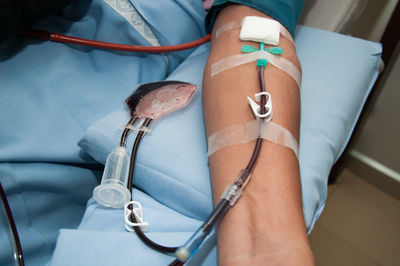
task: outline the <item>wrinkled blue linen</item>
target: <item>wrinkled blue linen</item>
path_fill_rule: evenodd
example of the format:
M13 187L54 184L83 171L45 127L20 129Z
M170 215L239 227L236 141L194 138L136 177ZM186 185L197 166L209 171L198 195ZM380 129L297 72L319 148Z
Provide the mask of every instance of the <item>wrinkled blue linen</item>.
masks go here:
M63 164L34 162L8 163L1 162L0 167L1 184L6 188L7 196L18 230L24 254L26 265L45 265L51 257L60 228L76 228L79 224L85 211L85 206L88 198L101 175L101 171L94 171L86 168L82 165L76 166ZM13 265L8 246L9 242L3 228L0 228L0 265Z
M0 179L5 189L21 235L22 244L28 265L43 265L49 262L56 243L57 235L61 227L51 265L161 265L172 261L172 257L147 249L134 234L124 232L121 210L102 209L91 198L85 206L101 176L101 166L107 155L118 143L121 131L119 127L126 123L127 114L123 106L123 101L139 83L168 79L179 79L200 85L209 45L190 51L170 54L167 59L162 55L116 52L69 45L26 40L21 44L7 43L0 51ZM379 44L299 26L296 39L298 54L303 66L302 104L300 158L304 212L307 225L310 231L323 208L326 197L326 183L329 171L333 163L344 149L359 113L377 75L381 48ZM144 138L140 146L136 171L134 198L143 204L145 220L150 222L149 236L166 244L177 245L183 243L212 209L200 91L190 106L161 120L152 133ZM133 29L129 23L103 1L95 0L91 2L81 0L58 15L41 22L37 27L76 36L107 41L148 45L146 39ZM172 19L162 18L151 1L132 1L145 20L149 22L161 44L175 44L191 41L203 35L204 12L199 1L165 1L159 4ZM215 236L212 235L191 264L216 265ZM0 240L0 265L6 265L8 241L2 233ZM115 0L125 8L127 2ZM132 135L127 145L132 146Z

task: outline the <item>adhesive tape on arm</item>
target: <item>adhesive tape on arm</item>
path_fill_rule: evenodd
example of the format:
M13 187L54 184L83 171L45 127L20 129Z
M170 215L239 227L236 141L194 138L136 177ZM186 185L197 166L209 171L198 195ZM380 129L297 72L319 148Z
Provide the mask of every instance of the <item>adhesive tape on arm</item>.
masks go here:
M271 19L253 16L248 16L244 18L240 34L240 40L247 41L263 42L266 44L275 45L279 45L280 30L280 26L279 22Z

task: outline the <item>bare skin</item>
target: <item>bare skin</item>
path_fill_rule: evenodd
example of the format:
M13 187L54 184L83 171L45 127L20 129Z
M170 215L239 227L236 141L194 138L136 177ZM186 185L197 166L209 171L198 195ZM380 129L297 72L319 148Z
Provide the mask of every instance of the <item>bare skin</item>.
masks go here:
M225 217L218 229L218 261L220 265L315 265L310 247L302 212L300 178L298 161L292 150L264 140L262 146L260 155L250 181L240 199ZM239 41L239 28L230 30L215 38L215 31L225 23L251 15L268 17L255 9L239 5L232 5L222 10L215 24L210 54L205 70L203 82L203 102L207 136L229 126L248 122L255 119L246 98L259 91L256 62L250 63L233 68L211 77L211 65L223 58L240 53L240 49L243 44L258 46L258 43ZM284 72L271 65L267 65L265 75L267 91L271 93L274 111L273 121L288 129L298 140L300 111L299 90L294 80ZM226 186L236 178L241 169L245 168L254 148L254 142L246 144L238 144L219 150L209 158L214 201L217 204ZM283 57L300 67L295 48L290 42L281 36L280 45L284 51Z

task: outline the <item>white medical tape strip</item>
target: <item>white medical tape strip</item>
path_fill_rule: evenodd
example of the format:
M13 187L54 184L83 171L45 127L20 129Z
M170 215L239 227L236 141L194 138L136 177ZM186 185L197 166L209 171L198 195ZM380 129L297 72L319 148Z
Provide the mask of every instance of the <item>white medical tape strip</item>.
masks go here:
M215 34L215 38L218 38L220 35L229 30L241 27L243 22L244 18L240 19L234 20L228 23L223 25L217 30ZM280 34L288 40L293 44L294 44L294 41L292 36L290 33L284 26L280 25Z
M287 73L294 79L297 85L300 90L301 82L301 73L297 67L293 63L286 59L280 56L272 54L262 50L254 52L243 54L233 55L222 59L211 66L211 75L212 77L224 71L237 66L261 59L267 59L271 64Z
M244 18L240 19L237 19L223 25L217 30L215 34L215 38L218 38L220 35L229 30L241 27L241 26L243 22Z
M254 120L247 123L230 126L215 133L208 138L208 156L210 156L219 150L223 148L237 144L244 144L256 140L260 136L264 139L291 149L295 154L298 159L299 147L297 139L293 136L289 130L276 123L272 122ZM261 129L259 125L263 125Z

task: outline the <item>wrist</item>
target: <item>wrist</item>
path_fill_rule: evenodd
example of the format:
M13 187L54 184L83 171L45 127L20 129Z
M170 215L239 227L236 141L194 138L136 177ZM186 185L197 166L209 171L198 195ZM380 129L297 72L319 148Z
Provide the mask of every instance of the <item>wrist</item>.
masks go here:
M253 172L249 183L246 187L241 197L225 216L218 229L218 241L219 265L226 265L243 264L245 260L253 264L264 264L281 260L281 265L313 265L313 260L302 212L298 165L297 159L291 150L264 140L261 154L256 167ZM237 162L235 156L239 151L228 148L220 151L220 157L215 157L209 162L213 173L213 189L215 201L218 201L223 190L229 180L222 178L227 176L234 177L233 171L238 173L240 169L232 170L243 163ZM241 146L241 152L248 154L252 148L251 144ZM228 171L232 174L227 175Z
M313 257L303 220L302 213L285 211L284 209L294 209L285 205L289 204L283 201L279 207L267 198L258 199L252 196L255 187L249 185L247 194L246 191L235 205L227 214L218 228L218 243L219 265L242 265L246 263L253 265L314 265Z

